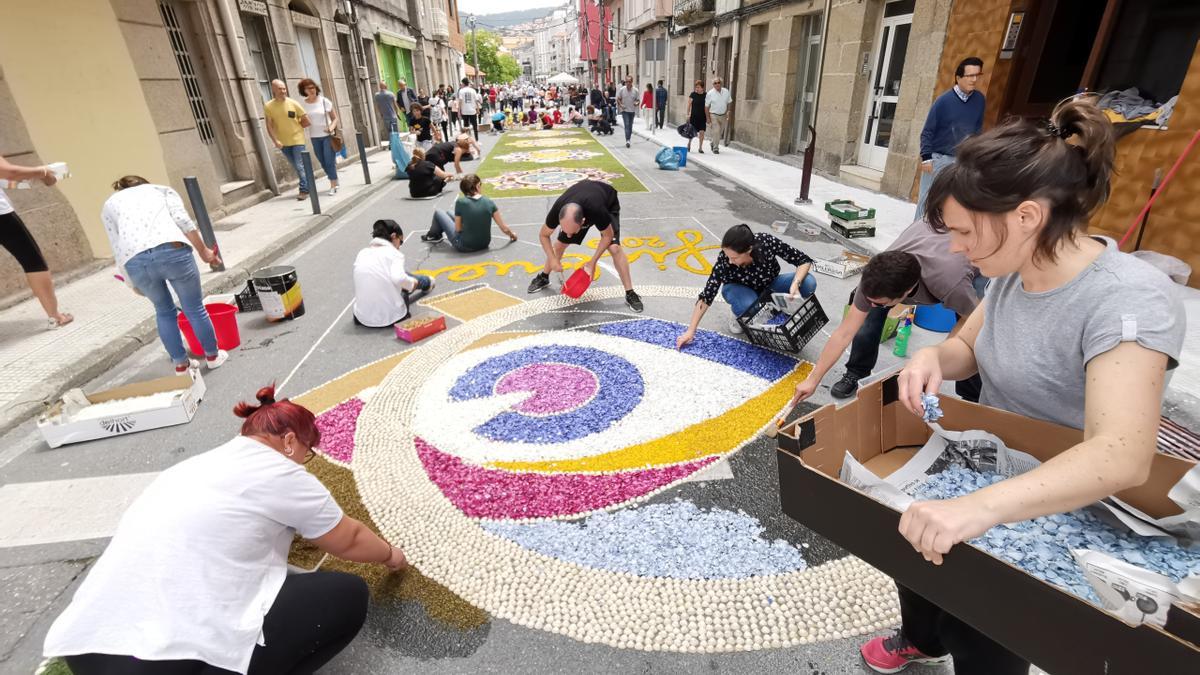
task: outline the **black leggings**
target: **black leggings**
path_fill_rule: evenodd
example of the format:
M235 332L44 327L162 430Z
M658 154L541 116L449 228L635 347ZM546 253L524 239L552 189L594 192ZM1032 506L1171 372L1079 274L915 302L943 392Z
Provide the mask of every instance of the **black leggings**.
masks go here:
M904 636L919 650L926 655L936 657L949 653L952 657L956 675L1028 675L1029 663L983 634L907 588L897 584Z
M474 135L476 141L479 137L478 128L478 115L470 115L462 114L462 129L465 133L468 125L472 128Z
M48 266L42 254L38 245L21 219L14 211L0 216L0 244L14 256L26 274L48 272Z
M358 576L337 572L315 572L288 576L269 612L265 615L263 630L266 646L255 646L247 675L305 675L313 673L335 657L355 638L366 618L369 595L367 584ZM74 675L226 675L232 672L197 660L145 661L129 656L101 654L84 654L64 657Z
M443 136L443 141L449 141L449 124L448 120L444 117L440 124L442 130Z

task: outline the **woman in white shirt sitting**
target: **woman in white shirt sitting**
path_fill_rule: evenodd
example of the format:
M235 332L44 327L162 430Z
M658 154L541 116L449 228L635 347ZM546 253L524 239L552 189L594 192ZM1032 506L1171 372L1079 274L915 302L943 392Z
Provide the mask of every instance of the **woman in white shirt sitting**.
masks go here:
M409 304L434 288L434 280L429 276L409 274L405 268L405 258L400 249L404 239L401 227L393 220L376 220L373 226L372 239L369 245L360 251L356 257L353 270L355 293L353 315L355 324L367 327L388 327L409 317Z
M287 556L297 532L328 553L350 561L383 564L395 572L407 567L404 554L342 511L326 487L302 467L321 438L312 411L286 400L275 401L273 385L257 392L258 405L238 404L233 411L245 420L239 436L217 448L184 461L161 473L125 512L114 537L67 607L50 628L44 647L47 656L64 656L74 675L132 675L242 673L273 675L311 673L326 664L352 641L365 621L369 593L361 577L337 572L287 573Z
M302 105L311 124L303 130L310 140L316 158L325 172L330 182L329 196L337 195L338 187L336 153L333 148L333 138L339 121L335 106L329 99L321 95L319 86L311 79L307 78L300 81L298 88L303 97Z
M205 245L196 226L190 218L178 193L168 186L150 184L144 177L129 175L113 183L114 194L103 205L101 217L119 271L126 282L154 304L159 336L178 373L200 365L188 358L178 326L176 305L167 284L173 289L182 309L204 350L208 369L217 368L227 360L228 354L218 348L214 329L204 304L199 272L192 253L193 248L203 261L210 264L220 261L219 255Z

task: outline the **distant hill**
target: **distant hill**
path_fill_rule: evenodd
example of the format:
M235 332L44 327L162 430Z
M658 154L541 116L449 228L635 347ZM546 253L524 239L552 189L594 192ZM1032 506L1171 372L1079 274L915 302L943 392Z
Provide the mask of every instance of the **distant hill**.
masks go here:
M552 11L562 4L558 3L553 6L523 10L510 11L476 16L478 28L487 28L492 30L514 26L548 16ZM467 20L467 14L460 12L460 30L465 33L470 30Z

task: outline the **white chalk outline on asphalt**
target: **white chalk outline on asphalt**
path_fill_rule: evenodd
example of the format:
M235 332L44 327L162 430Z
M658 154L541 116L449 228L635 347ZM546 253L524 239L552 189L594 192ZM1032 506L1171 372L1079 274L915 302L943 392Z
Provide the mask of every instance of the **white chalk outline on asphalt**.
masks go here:
M290 380L297 372L337 324L342 321L345 314L354 304L354 300L352 299L343 309L314 343L306 353L296 364L291 371L276 388L276 393L283 389Z
M111 537L126 509L159 474L152 472L9 484L0 487L0 548L39 545Z

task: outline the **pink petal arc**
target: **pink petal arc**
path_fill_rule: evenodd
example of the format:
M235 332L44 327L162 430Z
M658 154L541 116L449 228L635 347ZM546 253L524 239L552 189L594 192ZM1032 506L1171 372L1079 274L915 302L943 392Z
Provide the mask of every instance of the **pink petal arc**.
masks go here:
M517 473L474 466L437 449L420 438L415 438L415 447L427 473L447 498L467 516L477 518L500 519L541 518L585 513L612 506L648 494L682 479L712 463L717 458L711 457L673 466L623 472L609 475Z

